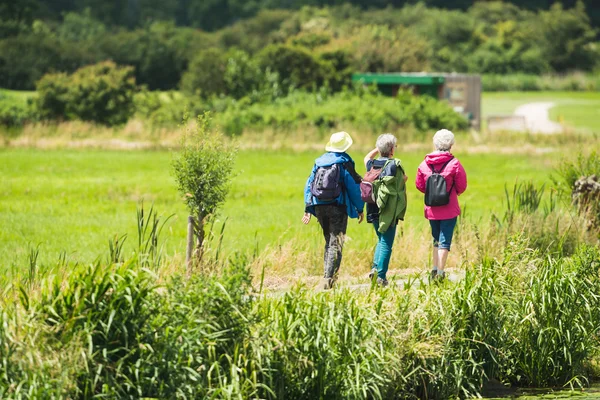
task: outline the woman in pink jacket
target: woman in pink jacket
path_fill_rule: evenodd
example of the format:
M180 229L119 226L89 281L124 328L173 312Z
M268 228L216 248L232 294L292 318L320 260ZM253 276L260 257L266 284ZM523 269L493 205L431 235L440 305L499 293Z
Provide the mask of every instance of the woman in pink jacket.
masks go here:
M427 155L424 160L419 166L416 177L416 186L418 190L425 194L425 216L430 222L433 239L433 268L431 272L431 279L444 279L445 275L444 270L451 245L453 233L460 210L458 196L467 189L467 178L465 170L459 161L452 155L450 151L455 141L453 133L445 128L435 133L433 140L435 151Z

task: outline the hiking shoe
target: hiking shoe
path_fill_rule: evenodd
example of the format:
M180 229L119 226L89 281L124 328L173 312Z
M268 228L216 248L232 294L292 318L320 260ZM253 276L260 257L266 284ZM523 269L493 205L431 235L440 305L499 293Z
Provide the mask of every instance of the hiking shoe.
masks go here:
M446 276L445 272L444 271L440 272L438 270L433 279L434 281L441 282L445 280ZM432 274L433 276L433 273Z
M377 276L377 269L373 267L369 273L368 276L368 278L372 280L373 278Z
M323 278L323 286L324 290L327 290L332 289L335 281L334 278Z
M432 270L430 273L430 280L435 280L437 276L437 270Z
M381 287L386 287L390 284L389 283L387 279L383 279L378 277L376 281L377 285Z

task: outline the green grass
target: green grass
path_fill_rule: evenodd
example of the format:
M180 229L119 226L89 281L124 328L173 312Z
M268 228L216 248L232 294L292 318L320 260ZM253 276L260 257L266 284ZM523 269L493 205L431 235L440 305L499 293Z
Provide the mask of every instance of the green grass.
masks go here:
M482 111L483 119L491 115L497 115L512 114L518 106L528 103L535 102L553 102L557 105L550 110L550 119L563 123L567 126L572 128L595 132L600 132L600 92L493 92L491 93L484 93L482 97Z
M25 104L27 100L36 96L36 91L19 91L4 89L0 88L0 102L14 102L16 101Z
M174 214L163 234L168 255L184 253L187 211L177 191L170 169L171 154L165 151L143 152L76 150L45 151L41 150L0 149L0 175L2 179L0 190L0 265L5 268L25 266L29 250L40 244L40 262L46 265L53 264L63 250L70 258L89 262L101 255L106 257L109 238L126 233L130 236L125 249L130 252L136 239L136 207L142 199L148 207L152 202L163 217ZM227 219L224 248L228 252L235 250L250 251L258 244L260 249L300 239L308 242L312 249L320 249L322 237L315 219L308 227L299 222L303 212L303 187L314 160L321 152L263 151L241 151L236 167L238 174L233 183L230 195L222 211L220 221ZM458 143L455 152L467 170L469 181L468 191L461 197L461 203L471 221L487 220L492 211L501 212L505 183L511 185L518 179L545 183L560 155L555 153L536 156L483 154L467 155ZM422 196L414 187L415 171L423 156L420 152L397 155L402 159L409 177L409 204L405 226L426 226L422 214ZM373 243L371 226L359 225L354 220L349 223L348 236L352 239L347 246L361 249ZM350 152L356 160L362 160L362 154ZM365 172L360 164L357 171Z

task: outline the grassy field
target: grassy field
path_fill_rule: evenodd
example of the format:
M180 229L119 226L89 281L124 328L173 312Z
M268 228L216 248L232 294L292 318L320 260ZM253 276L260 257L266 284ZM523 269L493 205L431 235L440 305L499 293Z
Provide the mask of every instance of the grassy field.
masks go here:
M35 91L21 91L9 90L0 88L0 102L15 102L26 103L28 99L35 96Z
M174 179L170 173L171 153L163 151L149 152L55 150L51 151L14 149L0 150L0 173L3 183L0 195L0 256L4 268L19 268L26 264L29 251L39 245L41 263L48 265L56 260L63 250L71 258L89 262L108 251L108 238L125 233L129 235L128 243L131 247L136 241L136 207L143 200L147 209L152 204L164 218L174 213L164 232L167 255L180 257L184 249L186 210L176 190ZM238 174L233 183L230 196L223 209L220 221L227 220L223 245L226 251L250 251L258 245L259 249L280 246L293 241L315 251L321 247L321 236L315 219L307 228L300 223L303 207L302 192L304 183L318 152L293 152L241 151L236 168ZM460 199L469 221L488 220L491 212L502 212L505 184L512 185L517 179L547 182L554 166L561 156L557 153L536 156L483 154L467 154L458 144L455 152L468 171L469 189ZM425 230L425 221L422 216L422 197L414 187L414 175L423 153L399 153L409 177L409 205L405 227ZM372 228L352 221L349 226L350 248L367 249L373 242ZM359 161L363 154L351 153Z
M596 92L497 92L493 93L484 93L482 97L482 113L484 120L487 116L494 115L499 115L512 114L517 107L524 104L534 102L553 102L557 105L550 110L550 118L555 121L561 122L567 127L589 131L600 132L600 120L598 117L600 114L600 93Z

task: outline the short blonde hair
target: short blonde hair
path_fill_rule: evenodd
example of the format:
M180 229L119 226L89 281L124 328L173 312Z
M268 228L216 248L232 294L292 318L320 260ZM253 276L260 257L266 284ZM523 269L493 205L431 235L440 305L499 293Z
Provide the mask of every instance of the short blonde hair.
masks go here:
M396 146L397 140L395 136L389 133L386 133L379 136L376 142L376 146L381 156L388 157L391 153L393 148Z
M434 134L433 141L434 146L437 151L449 151L454 143L455 143L454 134L450 131L446 129L441 129Z

